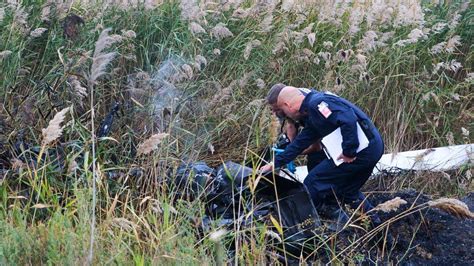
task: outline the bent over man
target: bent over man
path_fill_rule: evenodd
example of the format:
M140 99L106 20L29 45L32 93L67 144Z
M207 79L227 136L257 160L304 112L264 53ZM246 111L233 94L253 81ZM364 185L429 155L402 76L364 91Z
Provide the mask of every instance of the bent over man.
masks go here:
M286 134L291 143L295 139L300 130L304 125L302 121L295 121L290 118L286 117L284 113L280 110L277 105L278 97L281 91L286 85L280 83L273 85L268 94L266 100L270 106L273 113L277 116L280 121L281 125L281 132ZM327 157L321 147L320 139L316 139L314 143L313 143L301 153L307 157L307 166L308 172L312 169L323 160ZM305 95L309 93L310 89L300 88L298 89Z
M277 102L271 106L273 111L297 121L301 121L305 127L288 146L284 152L275 156L274 162L261 167L261 172L270 171L274 168L280 168L294 159L317 140L323 138L338 128L341 128L342 142L342 153L337 157L344 162L337 167L332 159L325 158L309 172L304 182L315 204L316 208L320 208L323 204L333 200L335 195L338 200L344 203L351 203L360 201L364 199L360 189L370 176L376 164L383 154L384 146L380 134L367 115L352 103L347 100L331 94L311 90L307 92L291 86L285 86L278 92ZM357 122L361 126L369 141L368 147L357 153L359 142L357 132ZM371 208L370 204L363 207L367 210Z

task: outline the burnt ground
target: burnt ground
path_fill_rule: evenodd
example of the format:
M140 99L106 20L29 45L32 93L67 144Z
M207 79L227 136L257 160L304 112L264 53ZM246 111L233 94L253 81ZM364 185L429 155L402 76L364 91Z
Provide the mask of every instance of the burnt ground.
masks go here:
M364 264L387 263L393 263L405 265L474 265L474 220L458 218L441 210L426 207L422 208L412 208L431 200L429 196L421 194L413 189L408 189L391 193L374 193L368 196L374 206L396 197L400 197L408 202L397 210L389 213L378 212L382 221L386 221L410 210L416 210L412 213L398 219L389 225L389 231L394 240L394 245L390 248L381 249L381 241L378 246L372 241L367 241L363 245L356 248L351 248L344 253L348 253L345 258L341 258L343 263L352 262ZM356 235L360 237L367 233L362 230L350 229L339 233L337 249L341 251L352 243ZM460 200L466 203L471 211L474 209L474 191Z

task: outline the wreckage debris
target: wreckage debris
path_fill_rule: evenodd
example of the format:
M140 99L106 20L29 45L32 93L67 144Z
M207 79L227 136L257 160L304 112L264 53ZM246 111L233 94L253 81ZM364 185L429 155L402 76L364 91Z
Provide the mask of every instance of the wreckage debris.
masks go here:
M200 197L205 200L207 204L206 216L202 222L204 232L210 230L210 223L214 220L219 220L219 224L230 228L236 221L243 226L247 226L256 221L269 223L271 217L278 217L277 222L282 229L286 251L297 255L301 254L302 250L309 247L310 240L315 238L315 234L321 225L321 220L304 185L298 182L270 173L261 178L257 185L251 185L251 179L258 176L253 169L233 162L227 162L215 170L209 167L203 162L184 164L178 169L175 185L183 189L184 193L190 194L193 198ZM246 215L252 213L251 217Z
M98 138L105 137L110 133L114 119L114 118L119 110L120 104L117 102L115 102L111 109L105 118L104 118L99 127L96 134Z

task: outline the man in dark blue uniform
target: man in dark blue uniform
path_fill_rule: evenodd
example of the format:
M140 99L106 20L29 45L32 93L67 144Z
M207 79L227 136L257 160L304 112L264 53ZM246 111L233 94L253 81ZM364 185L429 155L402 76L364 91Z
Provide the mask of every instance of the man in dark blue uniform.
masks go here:
M286 117L282 111L278 109L277 104L278 97L281 90L287 85L280 83L274 85L270 90L266 98L267 102L270 106L275 115L277 116L280 121L281 125L281 132L285 134L288 140L291 142L293 141L304 126L303 121L295 121L290 118ZM327 158L323 150L320 141L320 139L316 139L312 144L301 153L302 155L306 155L307 159L307 166L308 172L321 162L323 160ZM298 88L304 95L308 94L311 90L304 88Z
M342 152L337 159L344 162L337 167L332 159L324 159L317 166L310 170L304 182L317 208L330 201L334 201L334 195L340 203L365 202L364 209L370 209L372 205L365 201L360 189L370 176L376 164L383 154L384 146L380 134L367 115L351 102L332 94L319 92L314 90L306 92L292 86L285 86L279 91L277 102L271 106L274 113L288 117L296 121L304 122L304 128L288 146L283 153L276 155L273 162L264 166L259 170L263 172L282 167L294 159L317 140L323 138L338 128L341 128L342 142ZM368 147L357 153L359 142L357 131L357 122L361 127L369 141Z
M318 165L322 161L327 158L325 153L322 148L322 145L319 138L307 148L300 154L306 155L306 164L308 172ZM292 119L286 118L283 123L284 129L285 127L285 132L290 142L291 143L302 130L304 128L304 124L301 122L293 121Z

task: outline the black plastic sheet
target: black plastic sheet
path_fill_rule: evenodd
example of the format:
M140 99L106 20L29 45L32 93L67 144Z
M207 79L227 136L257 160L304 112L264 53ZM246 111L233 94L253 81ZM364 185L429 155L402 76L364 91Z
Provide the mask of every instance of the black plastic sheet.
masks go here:
M265 223L272 227L270 216L276 220L283 231L282 242L278 244L288 252L298 255L310 248L317 238L318 229L321 225L320 218L304 185L296 180L290 180L276 174L269 173L259 178L257 173L251 168L232 162L228 162L214 170L201 162L183 165L178 171L176 182L180 185L187 183L194 197L201 196L206 202L208 216L202 224L207 228L212 220L219 221L219 225L226 225L230 227L237 222L243 227L254 221ZM278 234L278 230L274 228L274 232ZM255 186L257 178L259 182Z

